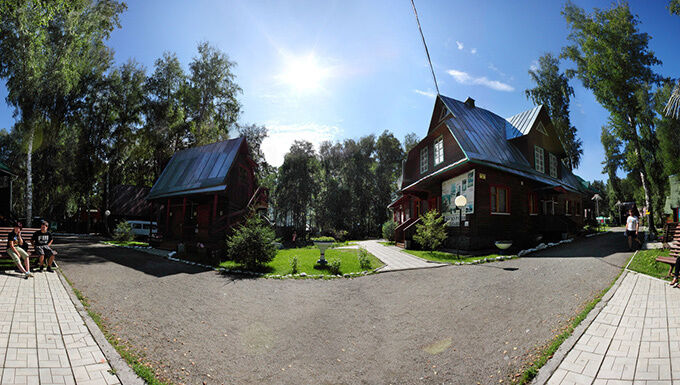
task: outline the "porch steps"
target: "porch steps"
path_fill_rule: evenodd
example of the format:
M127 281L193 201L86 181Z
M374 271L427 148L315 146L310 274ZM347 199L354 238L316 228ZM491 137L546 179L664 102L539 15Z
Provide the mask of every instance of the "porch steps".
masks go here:
M395 245L396 246L400 248L405 248L405 244L402 242L396 242Z

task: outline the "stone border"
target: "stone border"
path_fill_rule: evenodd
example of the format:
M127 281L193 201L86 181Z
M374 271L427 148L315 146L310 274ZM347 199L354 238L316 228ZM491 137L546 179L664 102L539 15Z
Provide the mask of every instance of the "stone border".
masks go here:
M77 297L72 286L67 281L62 271L58 266L56 270L61 282L78 312L83 320L90 333L102 351L112 369L122 385L144 385L147 383L137 375L128 364L108 341L98 326L90 316L82 303Z
M540 368L538 373L534 379L530 382L530 385L545 385L556 370L581 337L613 296L623 281L630 271L624 268L621 274L614 284L607 291L602 298L588 314L584 320L575 328L570 337L565 340L544 366ZM630 259L632 260L635 257L636 252Z
M607 234L611 232L611 230L607 230L609 231L602 232L598 232L590 234L584 235L588 238L600 235Z

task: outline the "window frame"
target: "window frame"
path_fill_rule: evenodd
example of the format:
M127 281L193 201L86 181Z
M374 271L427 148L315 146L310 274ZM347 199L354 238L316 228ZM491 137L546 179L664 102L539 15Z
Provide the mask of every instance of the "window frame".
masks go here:
M505 185L495 184L489 184L489 201L490 205L489 207L491 215L511 215L510 198L510 194L511 192L509 187ZM504 190L505 192L505 207L506 211L498 211L498 203L499 203L498 194L499 189ZM495 188L495 193L491 192ZM497 211L494 211L494 207ZM495 197L495 203L494 200L494 195Z
M530 192L528 195L528 212L530 216L535 216L539 215L538 200L538 194L534 192Z
M558 168L557 157L553 154L548 152L549 156L549 170L550 176L554 178L558 178Z
M424 146L420 151L420 173L422 174L428 172L429 168L429 155L428 146ZM425 160L425 162L422 161Z
M443 139L443 135L442 135L435 139L433 146L433 152L434 152L433 156L434 166L436 166L444 162L444 152ZM439 143L440 147L439 151L438 152L437 146Z
M536 127L536 130L545 135L548 136L548 134L546 130L545 129L544 125L539 121Z
M572 207L571 200L567 199L566 201L565 199L565 216L570 216L572 215L571 211Z
M537 145L534 145L534 167L536 171L543 173L545 173L545 150L541 147ZM540 157L538 154L540 151ZM540 165L540 170L539 167L539 163Z

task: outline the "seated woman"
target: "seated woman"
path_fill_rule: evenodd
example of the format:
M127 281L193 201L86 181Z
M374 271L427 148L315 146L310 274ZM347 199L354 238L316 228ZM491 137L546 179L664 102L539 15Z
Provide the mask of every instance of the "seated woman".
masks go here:
M34 276L30 273L29 258L29 254L21 247L24 246L24 241L21 236L22 224L18 222L13 225L13 231L8 234L7 247L7 253L14 261L20 272L23 273L25 279ZM25 265L22 264L22 258Z

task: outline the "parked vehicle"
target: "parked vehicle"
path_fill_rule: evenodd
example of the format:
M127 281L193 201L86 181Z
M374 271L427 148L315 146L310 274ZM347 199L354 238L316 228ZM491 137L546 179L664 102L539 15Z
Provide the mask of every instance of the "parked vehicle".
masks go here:
M136 220L129 220L126 222L130 223L132 230L136 237L148 237L150 234L150 227L151 229L151 234L157 234L157 223L155 222Z

